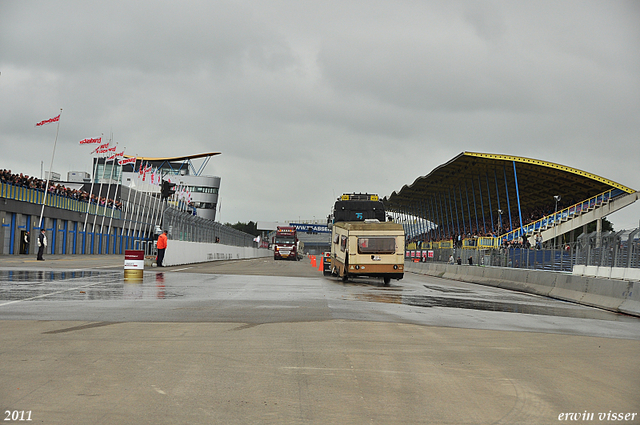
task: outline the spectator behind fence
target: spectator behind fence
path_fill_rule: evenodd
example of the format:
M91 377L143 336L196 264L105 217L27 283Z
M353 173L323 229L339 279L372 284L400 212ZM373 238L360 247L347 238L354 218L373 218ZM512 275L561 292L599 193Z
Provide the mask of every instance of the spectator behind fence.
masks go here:
M48 194L61 196L76 200L87 202L89 200L94 204L122 210L122 202L102 197L98 198L95 194L91 194L81 189L80 190L68 188L61 184L50 181L47 190ZM44 191L46 181L25 175L21 174L14 174L9 170L4 169L0 171L0 181L11 185Z

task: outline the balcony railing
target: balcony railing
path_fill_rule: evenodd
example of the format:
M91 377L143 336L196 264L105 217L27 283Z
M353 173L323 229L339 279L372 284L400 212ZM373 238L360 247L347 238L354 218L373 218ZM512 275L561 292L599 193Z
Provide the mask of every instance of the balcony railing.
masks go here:
M45 194L43 190L29 188L15 185L5 182L0 182L0 198L42 205ZM67 197L55 194L49 193L46 200L46 206L83 213L87 212L88 202ZM122 211L106 206L101 206L91 203L89 207L88 213L92 215L96 215L119 219Z

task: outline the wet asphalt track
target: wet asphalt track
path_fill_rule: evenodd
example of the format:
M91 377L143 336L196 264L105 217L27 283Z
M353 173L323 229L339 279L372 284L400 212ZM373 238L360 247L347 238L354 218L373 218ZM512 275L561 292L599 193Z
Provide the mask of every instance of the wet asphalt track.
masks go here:
M0 257L0 295L1 363L0 408L31 410L47 423L118 423L127 415L134 415L137 423L328 423L556 423L561 412L612 409L634 412L640 409L640 319L537 296L412 274L386 288L374 280L341 281L325 277L306 260L299 262L275 262L271 259L222 262L147 270L141 283L124 282L120 256L70 257L58 256L41 263L25 257ZM158 394L180 407L160 414ZM143 358L163 366L156 380ZM70 390L60 386L70 373L78 378ZM106 353L111 353L120 366L116 372ZM85 393L95 394L96 399L86 400ZM25 395L18 388L31 388Z

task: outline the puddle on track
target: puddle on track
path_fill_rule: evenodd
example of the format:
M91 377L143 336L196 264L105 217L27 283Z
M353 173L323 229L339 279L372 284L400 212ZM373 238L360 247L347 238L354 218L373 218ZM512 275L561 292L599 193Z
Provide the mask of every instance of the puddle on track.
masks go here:
M124 281L124 272L102 271L13 271L0 270L0 301L9 301L37 299L39 301L63 300L67 301L86 300L113 300L160 299L173 298L182 296L166 288L163 273L145 274L141 282Z
M640 319L634 317L585 306L570 304L563 306L553 306L525 303L508 302L495 300L486 300L462 298L443 297L427 295L405 295L392 293L376 294L356 294L352 296L356 299L362 301L401 304L410 306L427 308L434 307L453 308L501 312L527 314L590 319L632 322L640 323ZM564 303L557 299L553 302Z

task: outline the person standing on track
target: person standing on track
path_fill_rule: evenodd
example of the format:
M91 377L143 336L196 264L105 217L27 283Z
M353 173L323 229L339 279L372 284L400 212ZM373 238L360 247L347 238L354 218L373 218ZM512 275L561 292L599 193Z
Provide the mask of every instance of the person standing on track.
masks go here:
M44 227L42 228L40 233L38 237L38 249L37 260L44 261L43 255L45 248L47 245L47 240Z
M160 267L164 267L163 265L163 261L167 244L167 230L164 230L162 234L158 237L157 246L158 251L157 260L157 266Z

